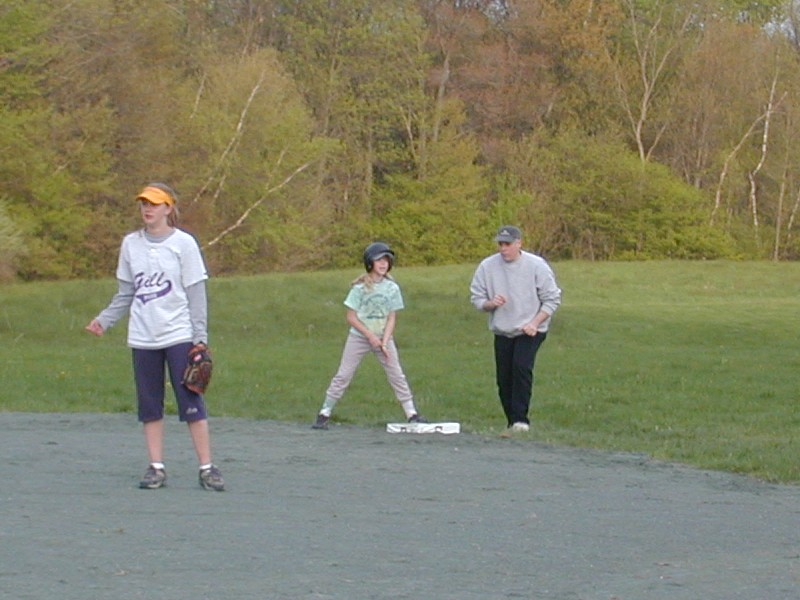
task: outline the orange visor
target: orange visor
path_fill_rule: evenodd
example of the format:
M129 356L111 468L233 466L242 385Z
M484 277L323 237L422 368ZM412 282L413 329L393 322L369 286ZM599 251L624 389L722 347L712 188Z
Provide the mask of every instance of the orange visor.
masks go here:
M157 187L147 186L140 192L136 198L137 201L141 200L145 200L153 204L165 204L172 206L174 203L172 196L163 190Z

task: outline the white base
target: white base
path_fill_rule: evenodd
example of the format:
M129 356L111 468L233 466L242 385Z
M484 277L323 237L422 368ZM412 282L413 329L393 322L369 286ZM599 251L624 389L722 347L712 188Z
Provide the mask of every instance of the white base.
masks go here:
M387 433L414 433L419 434L430 433L453 434L460 433L460 423L452 422L443 422L441 423L388 423L386 429Z

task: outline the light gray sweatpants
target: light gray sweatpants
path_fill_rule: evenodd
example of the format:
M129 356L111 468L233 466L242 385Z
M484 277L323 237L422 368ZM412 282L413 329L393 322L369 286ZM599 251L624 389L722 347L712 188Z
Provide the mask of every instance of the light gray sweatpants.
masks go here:
M365 355L371 352L376 356L383 368L398 401L403 408L407 418L416 413L413 396L399 361L398 351L392 338L387 345L388 357L380 350L373 349L368 340L364 337L351 331L346 340L340 364L337 372L332 379L326 392L325 400L319 413L329 417L336 404L343 396Z

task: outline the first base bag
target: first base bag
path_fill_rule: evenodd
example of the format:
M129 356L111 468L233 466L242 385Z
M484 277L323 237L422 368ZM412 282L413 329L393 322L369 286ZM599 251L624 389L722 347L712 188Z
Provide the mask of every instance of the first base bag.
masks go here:
M455 422L443 422L441 423L388 423L386 430L389 433L411 433L422 434L429 433L452 434L460 433L460 424Z

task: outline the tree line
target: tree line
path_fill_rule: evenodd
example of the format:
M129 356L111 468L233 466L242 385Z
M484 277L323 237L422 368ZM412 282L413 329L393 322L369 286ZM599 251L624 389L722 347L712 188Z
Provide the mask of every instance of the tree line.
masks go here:
M134 194L149 181L164 181L178 189L183 226L199 238L214 274L351 266L367 242L379 238L396 246L404 264L442 264L475 260L491 249L492 230L503 222L518 223L526 233L526 246L552 259L749 258L792 260L800 256L797 222L800 208L800 66L798 62L800 9L794 0L516 0L4 0L0 18L0 279L58 279L105 276L113 271L120 237L140 224Z

